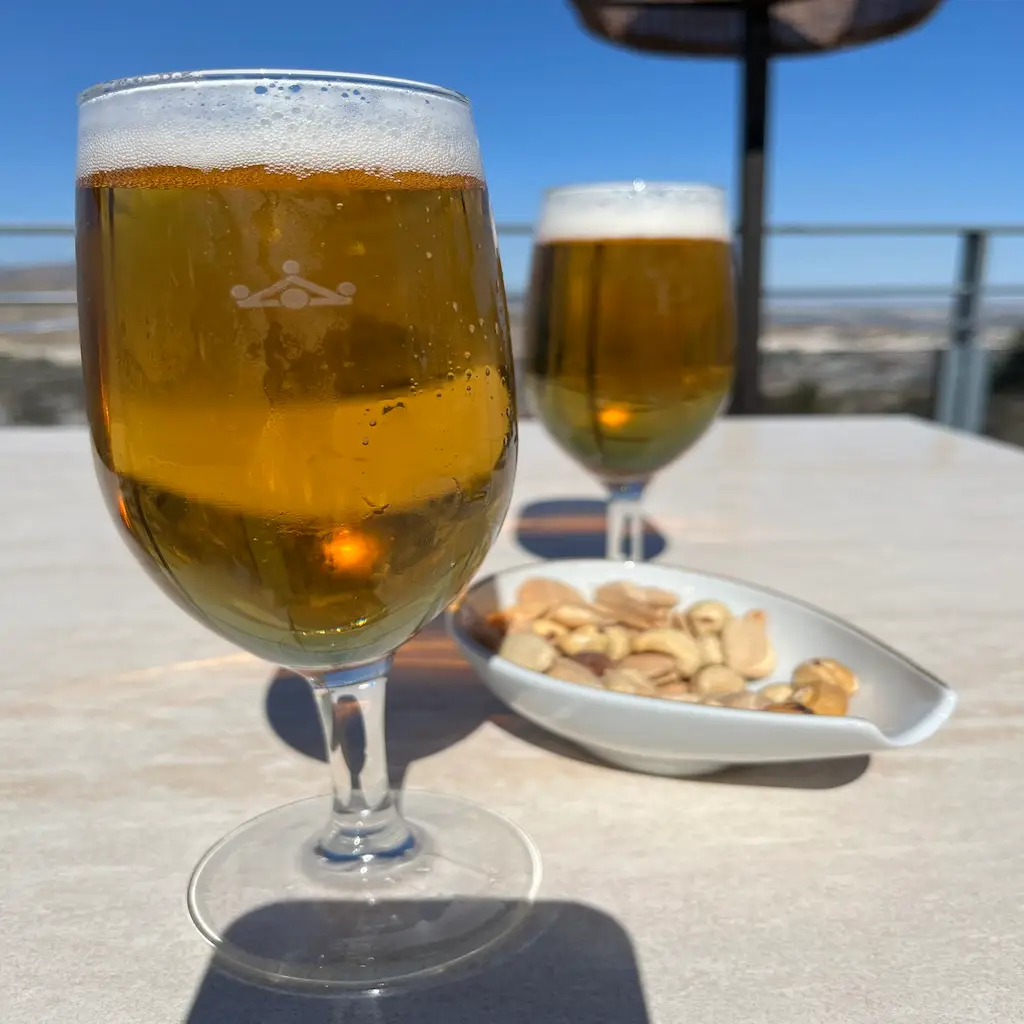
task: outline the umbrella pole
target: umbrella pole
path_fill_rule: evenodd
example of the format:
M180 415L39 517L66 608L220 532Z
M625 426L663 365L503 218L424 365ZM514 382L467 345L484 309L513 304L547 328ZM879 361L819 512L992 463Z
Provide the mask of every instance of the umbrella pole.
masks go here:
M743 113L741 155L741 252L738 295L738 342L736 356L736 374L730 413L740 415L754 415L761 410L759 341L761 330L764 205L765 178L764 167L769 71L770 33L768 0L751 0L745 4L745 32L743 62Z

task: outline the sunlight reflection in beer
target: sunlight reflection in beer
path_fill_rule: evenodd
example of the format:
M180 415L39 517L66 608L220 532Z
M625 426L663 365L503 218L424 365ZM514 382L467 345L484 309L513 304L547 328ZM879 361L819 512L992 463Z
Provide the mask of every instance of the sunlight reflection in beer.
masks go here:
M322 548L325 560L329 568L339 574L370 576L375 570L382 552L381 544L374 538L363 532L347 527L342 527L332 532L324 542Z
M606 428L612 430L616 430L626 425L632 418L631 412L627 409L620 406L608 406L603 408L598 412L597 417L601 425Z

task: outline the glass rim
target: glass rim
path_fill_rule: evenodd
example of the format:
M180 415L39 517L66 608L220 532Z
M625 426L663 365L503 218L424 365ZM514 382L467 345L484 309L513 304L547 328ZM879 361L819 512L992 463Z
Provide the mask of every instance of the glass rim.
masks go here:
M546 198L562 195L613 194L647 194L687 193L712 195L724 200L727 194L723 187L707 183L675 181L649 181L641 179L560 185L547 188L543 193Z
M468 107L472 106L467 96L449 88L419 81L353 72L282 69L237 68L157 73L114 79L91 86L78 94L76 103L79 107L99 98L120 93L180 84L193 84L207 82L256 81L270 78L285 81L332 82L343 84L375 86L402 91L426 94L454 101Z

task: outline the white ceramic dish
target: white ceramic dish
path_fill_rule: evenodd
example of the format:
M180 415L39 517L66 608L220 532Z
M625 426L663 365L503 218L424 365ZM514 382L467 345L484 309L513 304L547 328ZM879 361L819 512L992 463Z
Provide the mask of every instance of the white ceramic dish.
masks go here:
M887 646L835 617L781 594L741 581L654 563L625 564L595 560L557 560L521 566L478 581L448 614L449 632L482 679L501 700L526 719L577 744L610 763L633 770L675 776L707 774L731 764L805 760L865 754L914 744L932 735L952 713L957 697L946 685ZM521 581L538 575L567 582L589 595L602 582L625 579L679 593L682 606L699 599L719 599L737 613L760 607L767 612L770 634L779 660L773 680L786 680L797 663L812 657L833 657L854 669L862 684L852 701L850 717L792 715L714 707L609 692L556 679L517 666L482 646L466 629L472 617L511 605Z

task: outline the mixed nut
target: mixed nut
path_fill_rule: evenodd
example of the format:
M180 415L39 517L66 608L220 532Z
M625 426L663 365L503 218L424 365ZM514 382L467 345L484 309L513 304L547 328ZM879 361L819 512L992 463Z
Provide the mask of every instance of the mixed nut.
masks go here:
M522 582L513 605L477 621L470 627L479 641L513 663L562 680L623 693L717 706L798 714L845 715L859 684L852 670L832 658L813 658L796 666L789 681L766 682L775 670L776 656L769 636L766 612L758 609L735 615L722 601L702 600L681 609L676 593L623 581L599 585L590 599L562 581L537 577Z

